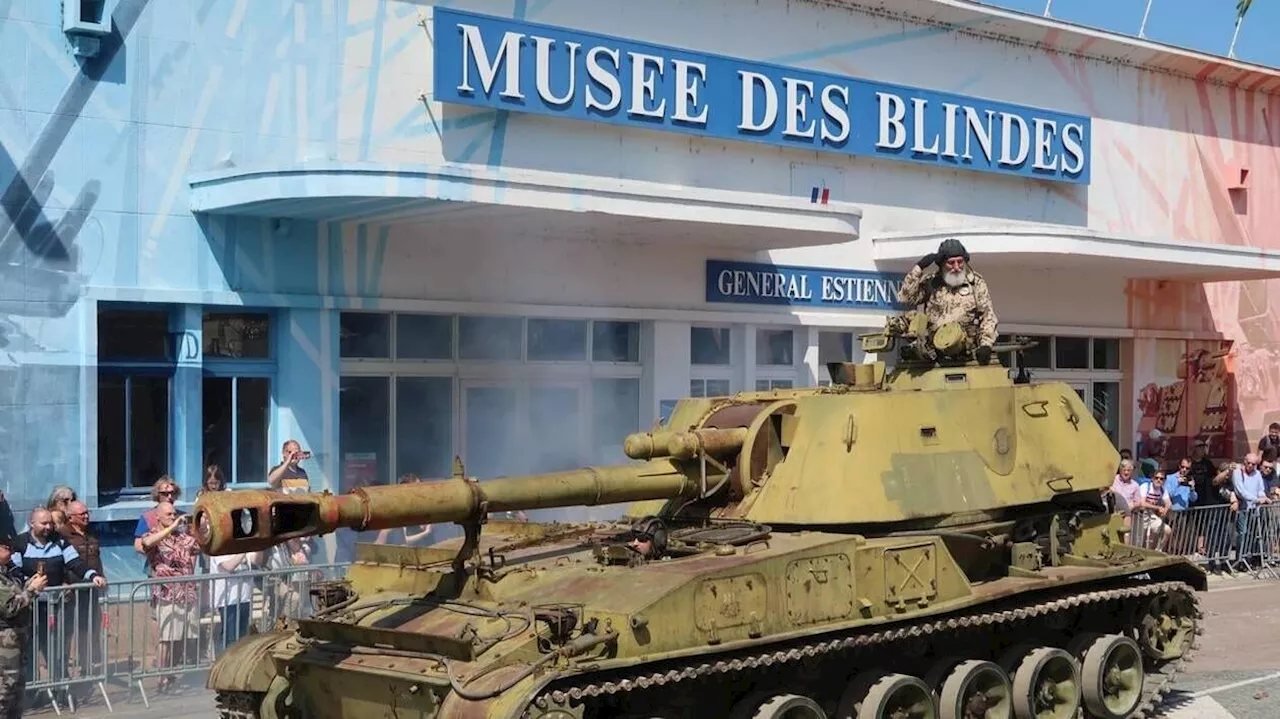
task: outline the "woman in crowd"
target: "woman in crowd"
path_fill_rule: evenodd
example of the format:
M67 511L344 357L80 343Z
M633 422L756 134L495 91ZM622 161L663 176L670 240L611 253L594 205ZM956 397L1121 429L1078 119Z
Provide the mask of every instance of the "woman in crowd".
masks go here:
M146 554L141 539L157 527L157 512L161 504L168 503L172 505L177 502L181 495L181 491L177 483L173 478L166 474L157 479L151 488L151 500L156 502L156 506L142 514L135 529L135 550L140 554Z
M151 601L158 626L159 645L157 659L157 668L168 668L196 661L195 643L199 636L198 585L194 582L169 582L152 585ZM154 577L183 577L193 575L199 550L196 540L184 530L187 516L178 514L171 502L161 502L153 511L156 518L156 527L138 540L147 559L147 574ZM178 674L163 676L159 684L159 693L171 692L180 681Z
M46 503L46 507L52 514L56 531L63 531L67 521L67 508L70 503L78 500L76 493L71 487L64 485L56 485L51 492Z

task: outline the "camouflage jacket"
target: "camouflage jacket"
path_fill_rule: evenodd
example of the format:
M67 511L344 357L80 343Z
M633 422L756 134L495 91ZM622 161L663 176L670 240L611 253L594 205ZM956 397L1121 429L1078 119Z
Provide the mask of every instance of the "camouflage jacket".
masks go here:
M991 346L996 342L998 318L994 310L987 285L982 277L971 269L966 269L967 283L954 288L946 285L940 273L927 274L916 265L905 277L897 296L899 303L920 309L928 316L931 329L949 322L959 322L978 346Z
M0 666L7 668L20 667L30 628L32 615L31 606L34 601L34 594L25 589L20 577L16 577L5 571L0 571Z
M23 628L29 626L31 618L31 612L30 608L35 598L35 594L25 589L21 574L17 572L0 571L0 629Z

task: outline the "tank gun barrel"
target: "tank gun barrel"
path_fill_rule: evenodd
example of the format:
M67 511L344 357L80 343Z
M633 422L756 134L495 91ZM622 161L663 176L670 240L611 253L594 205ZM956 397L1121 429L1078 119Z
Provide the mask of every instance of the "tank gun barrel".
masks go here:
M669 460L636 465L589 467L570 471L476 481L461 477L411 484L359 487L342 496L329 493L287 494L269 490L250 490L203 493L192 510L194 534L203 552L211 556L263 550L295 538L327 534L343 527L357 531L389 529L441 522L474 522L493 512L581 506L698 496L701 485Z
M626 455L633 459L653 459L663 457L673 457L679 459L691 459L703 452L713 457L722 458L740 452L747 437L747 428L719 428L683 431L667 431L634 433L625 438L623 447Z

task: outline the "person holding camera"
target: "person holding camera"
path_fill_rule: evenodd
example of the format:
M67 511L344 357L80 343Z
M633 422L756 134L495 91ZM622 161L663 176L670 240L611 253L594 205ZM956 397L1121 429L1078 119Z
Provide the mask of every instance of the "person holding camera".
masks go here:
M312 458L311 452L303 450L298 442L293 439L289 439L282 445L282 462L270 470L267 479L268 484L271 488L288 493L305 492L309 491L309 478L307 472L299 466L300 461Z

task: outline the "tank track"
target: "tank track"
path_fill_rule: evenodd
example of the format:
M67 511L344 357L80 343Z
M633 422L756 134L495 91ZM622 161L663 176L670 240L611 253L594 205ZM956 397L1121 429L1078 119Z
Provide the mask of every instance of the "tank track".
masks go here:
M220 719L260 719L260 703L263 698L262 694L250 692L228 692L218 691L215 698L217 714Z
M542 689L524 714L525 719L533 719L571 704L633 692L664 687L693 680L721 677L753 670L778 669L793 664L855 649L887 646L894 643L925 639L931 636L964 632L1015 631L1022 622L1048 618L1056 614L1106 603L1139 600L1162 594L1184 594L1191 602L1196 631L1182 657L1162 662L1147 674L1142 701L1129 719L1153 719L1180 670L1189 661L1197 646L1203 615L1195 590L1185 582L1170 581L1106 590L1083 592L1000 611L963 614L934 621L791 646L786 649L755 653L745 652L713 662L694 662L657 672L634 672L605 681L562 681Z
M1169 581L1113 589L1074 593L1024 606L989 612L964 613L935 621L854 634L834 639L791 645L785 649L761 652L744 652L712 662L693 661L661 671L615 673L608 681L578 681L567 679L545 687L532 701L524 715L525 719L533 719L571 704L663 687L693 680L725 677L754 670L775 669L856 649L880 647L964 632L1014 631L1024 622L1050 618L1054 615L1111 602L1130 602L1164 594L1182 594L1190 600L1197 627L1189 645L1181 657L1163 662L1148 674L1139 708L1129 719L1154 719L1167 693L1185 664L1191 661L1201 635L1203 614L1196 591L1185 582ZM261 695L247 692L218 692L217 711L220 719L259 719Z

